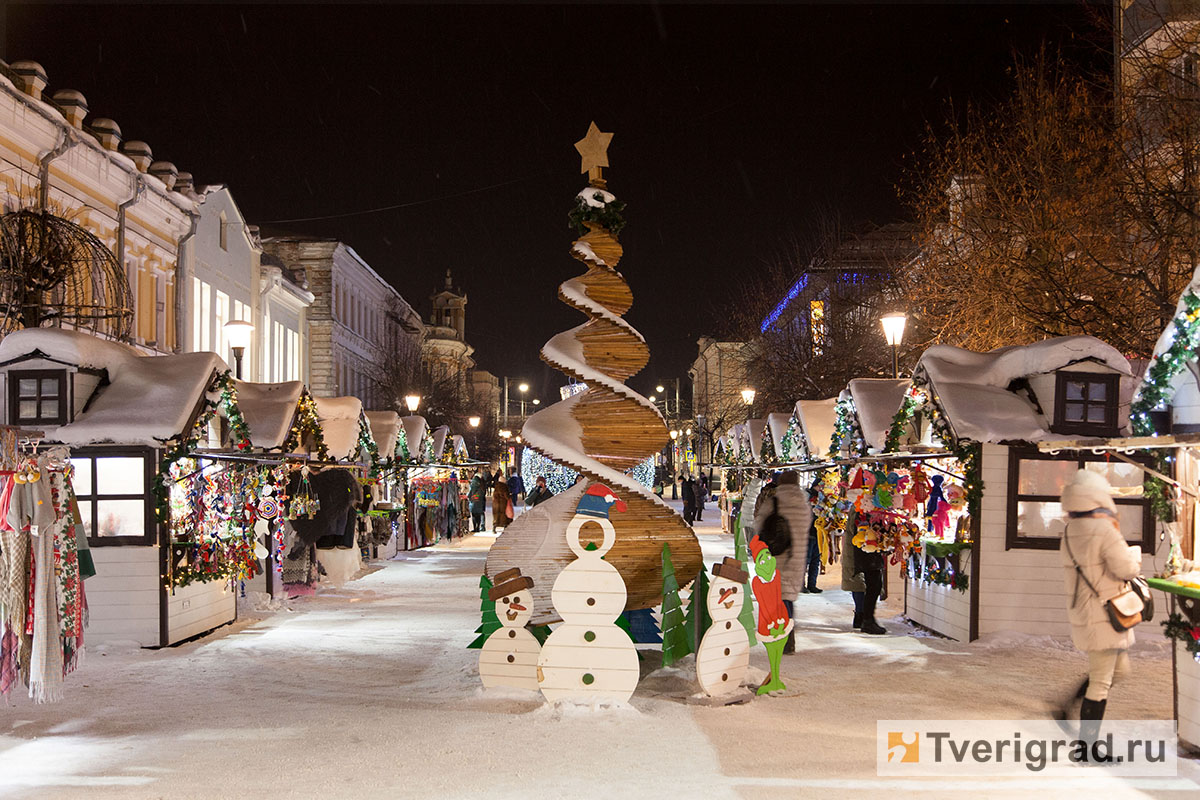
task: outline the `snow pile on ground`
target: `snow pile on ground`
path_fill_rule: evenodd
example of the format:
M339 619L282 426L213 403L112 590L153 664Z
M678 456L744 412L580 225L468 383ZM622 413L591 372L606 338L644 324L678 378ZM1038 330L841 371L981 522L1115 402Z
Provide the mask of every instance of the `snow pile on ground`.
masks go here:
M96 648L68 681L64 703L38 707L19 694L0 722L0 796L82 799L353 797L357 800L436 797L526 800L532 796L579 800L627 798L984 797L1070 796L1084 786L991 780L899 782L879 777L875 768L878 719L1045 719L1049 703L1075 687L1087 663L1082 654L1021 644L989 648L899 633L873 637L850 630L852 603L834 574L820 577L823 595L801 595L796 602L798 653L783 657L782 675L790 693L729 706L696 705L680 687L692 680L687 659L660 671L654 650L642 650L644 678L627 708L547 707L536 693L483 692L477 675L478 651L466 649L480 620L478 581L485 554L440 547L412 552L338 591L292 601L294 611L236 623L198 641L160 650ZM1170 657L1133 652L1133 677L1115 686L1107 709L1109 719L1171 718ZM1101 777L1096 798L1196 797L1197 762L1183 757L1178 778L1132 782ZM711 525L700 528L707 561L732 552L732 537L717 535ZM754 647L747 684L761 683L768 666L764 648ZM880 609L881 620L900 611L899 595ZM659 692L648 676L675 684Z

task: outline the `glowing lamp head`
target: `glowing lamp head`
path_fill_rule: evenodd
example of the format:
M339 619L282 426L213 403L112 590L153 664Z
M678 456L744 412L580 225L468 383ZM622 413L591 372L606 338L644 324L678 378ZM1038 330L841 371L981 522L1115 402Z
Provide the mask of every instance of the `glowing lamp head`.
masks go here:
M677 439L679 435L679 431L677 430L671 430L670 433L670 438L673 440Z
M654 388L656 392L662 394L665 390L665 389L663 385L658 385Z
M741 396L745 405L752 405L754 402L756 394L756 390L748 387L741 390Z
M522 393L526 393L529 389L529 384L522 382L517 388Z
M652 403L656 402L657 398L655 395L649 395L648 400Z
M407 395L404 399L406 407L410 413L415 413L419 406L421 398L417 395Z
M232 320L225 323L223 327L228 343L230 347L244 349L250 347L254 327L252 323L242 320Z
M481 422L481 418L478 416L472 416L467 419L470 427L474 428L478 428Z
M536 398L532 400L532 404L536 406L541 404L540 403L540 399Z
M902 312L895 312L883 316L880 320L888 346L895 347L900 345L902 341L907 320L907 315Z

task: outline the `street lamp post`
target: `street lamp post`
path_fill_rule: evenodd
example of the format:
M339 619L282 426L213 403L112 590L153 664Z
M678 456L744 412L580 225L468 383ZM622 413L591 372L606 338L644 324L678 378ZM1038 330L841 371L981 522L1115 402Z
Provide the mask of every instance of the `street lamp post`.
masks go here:
M510 466L508 445L508 441L512 436L512 431L505 429L499 430L499 435L504 442L503 447L504 448L503 457L501 461L502 465L502 475L507 476Z
M521 414L523 420L525 416L525 395L528 391L529 387L527 383L523 382L517 387L521 397L520 401L521 405Z
M235 377L239 380L243 379L242 366L245 349L250 346L254 327L251 322L240 320L232 320L224 324L225 335L233 354L235 362Z
M908 316L902 312L895 312L883 316L880 320L883 329L886 342L892 348L893 362L893 378L899 378L898 357L899 348L902 342Z
M678 499L676 479L677 461L676 457L677 453L677 440L679 436L679 431L673 429L670 431L671 445L671 473L670 478L672 499Z
M477 449L477 432L478 428L481 423L481 418L478 416L472 416L468 418L468 422L472 430L472 458L478 458L476 451Z

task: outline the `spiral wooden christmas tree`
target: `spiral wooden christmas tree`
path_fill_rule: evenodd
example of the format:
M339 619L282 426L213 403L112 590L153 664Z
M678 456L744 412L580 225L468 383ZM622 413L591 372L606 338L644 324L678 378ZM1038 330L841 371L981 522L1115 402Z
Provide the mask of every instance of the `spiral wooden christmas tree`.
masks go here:
M575 145L583 157L582 172L589 173L589 186L579 193L571 218L587 232L573 243L572 255L587 267L586 273L559 285L559 299L588 316L586 323L552 337L540 351L544 361L588 388L529 417L521 433L530 447L583 475L580 484L521 515L497 540L487 558L488 576L516 566L535 581L535 624L554 619L548 591L559 571L575 557L566 544L565 529L582 492L592 481L608 485L627 503L628 511L613 518L617 541L604 559L619 570L628 590L627 609L655 607L662 597L662 544L669 544L678 575L693 576L701 569L700 547L691 529L676 512L626 473L662 449L669 440L667 425L653 404L623 383L647 364L650 352L643 337L621 317L632 306L633 294L617 267L623 252L616 236L621 226L621 203L607 191L600 169L608 165L606 149L612 134L601 133L593 122L585 139Z

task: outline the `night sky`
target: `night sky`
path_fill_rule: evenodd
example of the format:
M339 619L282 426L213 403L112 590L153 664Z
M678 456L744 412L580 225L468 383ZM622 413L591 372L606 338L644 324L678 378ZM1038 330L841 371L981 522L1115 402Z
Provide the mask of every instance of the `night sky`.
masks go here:
M540 396L554 397L562 376L540 363L537 350L553 334L583 320L556 300L556 283L581 272L568 253L573 236L565 221L573 197L585 184L573 146L592 119L616 136L609 151L608 188L628 203L622 268L636 295L628 320L645 334L653 353L649 368L630 382L646 394L656 382L685 374L699 336L713 331L731 283L759 267L816 207L837 206L845 219L883 223L904 218L894 190L926 120L941 118L946 99L984 99L1003 90L1012 51L1031 52L1044 39L1082 52L1088 12L1077 4L972 5L574 6L58 6L9 2L2 58L37 60L49 74L48 93L64 87L83 91L94 115L115 118L127 139L140 139L202 184L227 183L250 223L339 238L352 246L426 317L430 296L448 267L469 294L467 329L480 368L530 381ZM320 221L278 222L400 205L407 207Z

